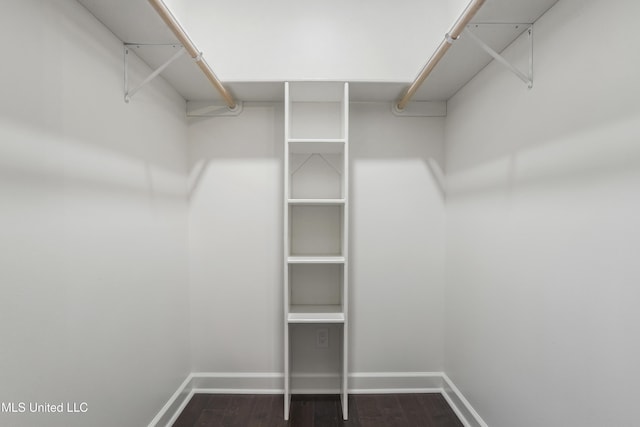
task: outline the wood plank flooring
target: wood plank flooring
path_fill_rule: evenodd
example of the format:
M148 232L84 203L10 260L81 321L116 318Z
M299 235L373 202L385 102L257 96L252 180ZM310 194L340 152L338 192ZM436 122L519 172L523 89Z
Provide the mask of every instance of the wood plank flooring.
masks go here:
M226 395L198 394L194 395L172 427L213 427L217 426L232 427L330 427L336 426L359 427L462 427L462 424L440 393L419 394L349 395L349 421L342 421L340 396L326 395L317 396L309 395L297 395L292 397L290 419L287 423L283 418L283 395Z

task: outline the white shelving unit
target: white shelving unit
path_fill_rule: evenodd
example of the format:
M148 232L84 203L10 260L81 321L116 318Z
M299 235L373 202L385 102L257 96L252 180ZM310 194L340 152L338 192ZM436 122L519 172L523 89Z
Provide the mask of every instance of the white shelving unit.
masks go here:
M343 418L348 419L347 373L348 325L348 148L349 83L324 82L286 82L285 86L284 215L284 264L285 382L284 417L288 420L290 411L292 366L295 357L308 355L309 349L296 355L294 340L303 336L305 342L313 342L307 334L313 334L313 326L306 329L302 325L326 325L328 334L339 330L340 340L330 335L328 345L340 349L340 388ZM307 366L314 361L296 361L301 365ZM333 375L337 372L317 372L313 373Z

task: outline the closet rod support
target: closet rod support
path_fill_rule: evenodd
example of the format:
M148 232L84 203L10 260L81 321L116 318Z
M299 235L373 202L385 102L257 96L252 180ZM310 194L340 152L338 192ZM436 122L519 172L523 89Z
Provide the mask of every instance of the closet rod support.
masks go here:
M147 0L177 39L186 49L189 54L195 61L197 65L218 92L230 110L234 112L241 110L233 96L224 86L203 57L202 52L198 50L188 35L166 5L163 0Z
M444 38L412 83L398 100L396 105L395 110L400 111L404 110L407 105L411 100L422 84L431 73L435 67L445 55L448 50L452 45L453 41L457 40L464 29L470 22L484 4L486 0L471 0L463 12L454 24L450 31L445 34Z
M175 54L143 80L139 85L129 90L128 61L129 45L125 44L124 60L125 90L124 100L128 103L137 92L156 77L170 65L186 52L185 48L182 45Z
M532 65L533 61L532 31L532 25L527 29L529 40L529 66L528 75L517 68L501 55L489 46L470 30L465 28L464 33L482 49L494 58L498 62L508 69L520 79L527 84L528 88L533 88L533 69Z

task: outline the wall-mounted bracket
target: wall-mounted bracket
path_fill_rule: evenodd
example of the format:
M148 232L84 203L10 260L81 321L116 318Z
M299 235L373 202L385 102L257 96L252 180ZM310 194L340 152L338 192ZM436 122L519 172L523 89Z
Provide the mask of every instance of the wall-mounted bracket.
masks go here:
M533 84L533 25L529 25L529 27L526 31L529 39L529 66L528 73L526 74L512 64L501 55L489 46L476 35L467 27L464 31L464 34L477 44L478 46L490 55L497 61L512 72L525 83L526 83L529 88L532 88Z
M124 99L127 104L137 92L156 77L176 60L186 52L185 48L181 45L174 44L164 45L152 44L154 45L142 44L134 44L128 43L124 45ZM139 85L133 88L129 89L128 56L132 46L139 48L146 46L170 46L178 49L175 54L143 80Z
M447 114L447 105L446 101L413 101L406 106L405 108L401 109L398 108L398 103L394 100L391 107L392 113L397 116L408 117L445 117Z
M221 117L238 116L243 110L243 103L238 101L236 103L235 108L229 108L227 104L223 102L209 101L187 101L186 108L186 113L187 117Z

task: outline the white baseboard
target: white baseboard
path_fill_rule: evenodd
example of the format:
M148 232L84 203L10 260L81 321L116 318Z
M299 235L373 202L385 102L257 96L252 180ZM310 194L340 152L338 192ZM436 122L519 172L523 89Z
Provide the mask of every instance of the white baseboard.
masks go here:
M148 425L148 427L165 426L171 426L190 400L194 393L192 392L191 381L192 374L187 376L187 377L168 401Z
M202 392L207 389L210 393L223 394L277 394L283 392L283 379L284 377L282 373L241 373L197 372L191 374L192 380L192 388Z
M488 427L488 426L455 385L445 373L442 373L443 383L443 388L442 393L445 398L456 414L462 421L465 427Z
M444 372L363 372L349 374L349 394L428 393L441 393L466 427L488 427L479 415ZM149 425L149 427L163 426L171 426L194 394L198 393L213 394L283 394L284 373L233 373L197 372L189 375ZM339 374L312 374L301 373L291 375L292 394L339 394Z
M378 394L401 393L421 393L440 392L442 389L442 373L438 372L363 372L349 374L349 393L356 394Z

